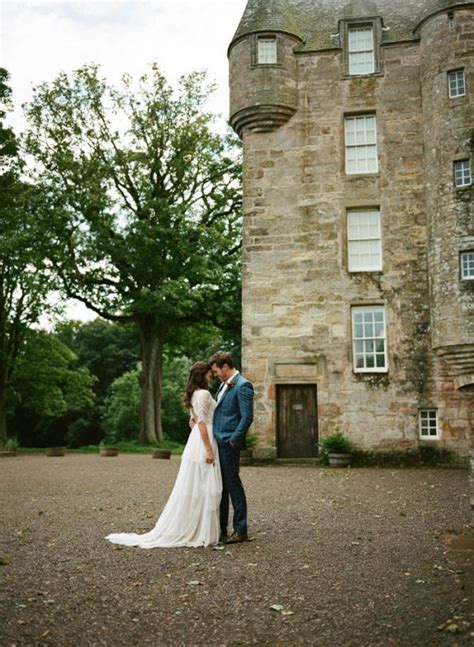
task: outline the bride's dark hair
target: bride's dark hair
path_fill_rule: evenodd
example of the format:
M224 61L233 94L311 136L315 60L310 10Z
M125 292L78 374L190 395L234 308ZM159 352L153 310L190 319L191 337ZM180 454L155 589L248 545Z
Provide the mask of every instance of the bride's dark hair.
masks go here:
M184 402L187 408L191 408L191 399L195 390L200 389L204 389L208 390L208 384L205 376L211 368L207 362L199 361L192 365L186 384L184 396Z

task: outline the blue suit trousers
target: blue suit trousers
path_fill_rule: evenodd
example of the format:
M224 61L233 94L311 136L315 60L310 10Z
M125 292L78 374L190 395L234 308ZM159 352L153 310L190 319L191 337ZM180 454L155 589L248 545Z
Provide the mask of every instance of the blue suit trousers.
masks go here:
M247 506L244 488L239 475L240 463L240 448L231 446L228 441L222 444L218 443L219 457L223 480L223 484L222 497L220 507L220 519L221 533L226 533L227 529L229 513L229 496L234 510L233 525L234 531L241 533L247 533Z

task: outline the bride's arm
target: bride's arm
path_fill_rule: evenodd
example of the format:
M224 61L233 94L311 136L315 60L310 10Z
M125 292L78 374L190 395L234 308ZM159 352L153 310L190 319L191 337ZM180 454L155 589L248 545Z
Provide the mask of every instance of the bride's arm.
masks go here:
M201 420L198 425L201 438L206 449L206 463L211 464L215 464L215 457L214 452L212 446L210 442L206 424Z
M203 390L195 394L196 395L195 412L198 426L201 438L206 450L206 463L211 464L215 464L215 456L209 437L205 421L208 417L209 402L206 398L211 398L209 392Z

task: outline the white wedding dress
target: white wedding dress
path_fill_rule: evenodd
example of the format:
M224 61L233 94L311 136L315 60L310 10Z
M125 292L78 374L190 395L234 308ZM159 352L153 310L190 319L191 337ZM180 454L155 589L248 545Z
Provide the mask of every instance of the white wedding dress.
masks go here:
M222 492L222 480L217 445L212 433L212 422L216 402L206 389L195 390L191 400L193 415L197 422L204 422L215 454L215 464L206 464L206 451L200 435L198 424L193 427L182 455L180 468L171 494L154 528L145 534L127 533L111 533L105 538L113 543L150 549L157 547L192 547L205 546L218 543L220 532L219 509Z

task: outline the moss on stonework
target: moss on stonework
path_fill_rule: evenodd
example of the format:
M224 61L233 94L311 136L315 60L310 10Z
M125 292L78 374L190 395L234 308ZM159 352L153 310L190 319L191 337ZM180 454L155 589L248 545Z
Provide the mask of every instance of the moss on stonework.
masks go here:
M336 49L340 47L337 37L340 19L369 18L381 17L384 25L383 42L387 43L414 40L414 31L421 20L436 12L455 6L470 4L469 0L351 0L276 0L249 0L233 40L252 33L267 31L285 32L294 35L302 41L299 51L308 51L328 49Z
M452 452L446 449L435 446L429 446L422 445L411 451L370 451L354 450L352 453L352 467L359 467L372 466L377 467L441 467L464 468L468 467L468 458Z

